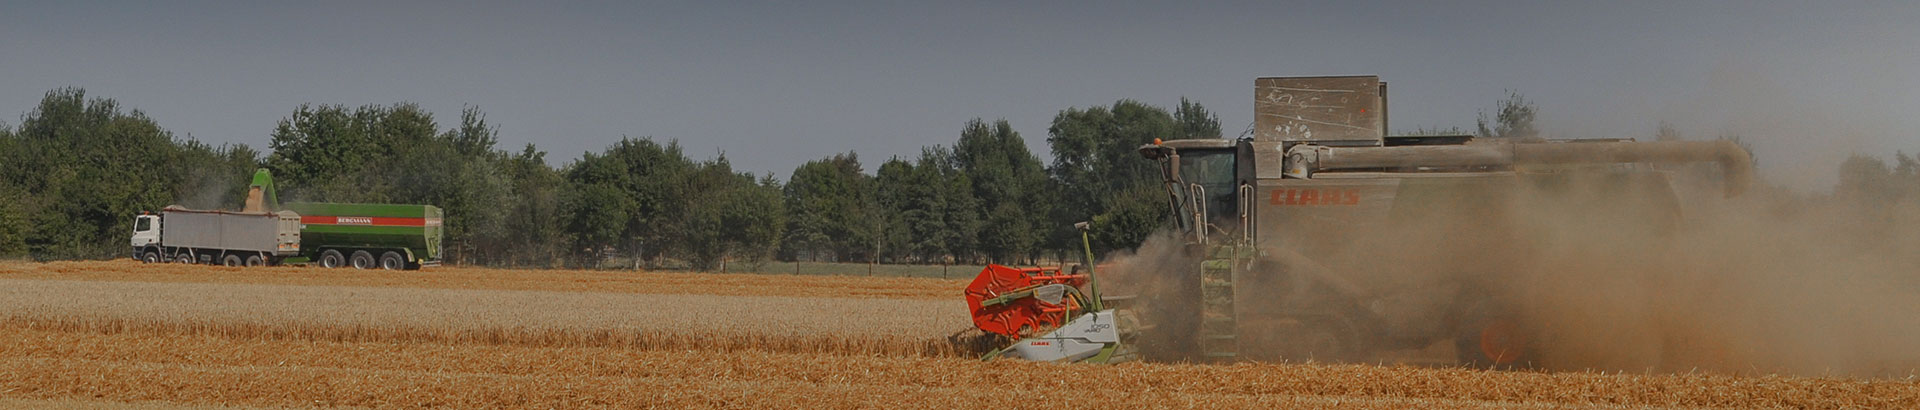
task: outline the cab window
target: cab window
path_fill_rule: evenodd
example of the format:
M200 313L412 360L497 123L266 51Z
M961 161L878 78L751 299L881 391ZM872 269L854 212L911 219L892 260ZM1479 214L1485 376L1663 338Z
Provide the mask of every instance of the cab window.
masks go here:
M1216 150L1184 150L1180 152L1180 177L1186 183L1200 185L1205 191L1208 211L1213 220L1238 216L1235 198L1237 194L1236 171L1235 163L1237 151L1230 149Z
M148 231L152 229L152 218L137 218L136 222L135 231L140 232Z

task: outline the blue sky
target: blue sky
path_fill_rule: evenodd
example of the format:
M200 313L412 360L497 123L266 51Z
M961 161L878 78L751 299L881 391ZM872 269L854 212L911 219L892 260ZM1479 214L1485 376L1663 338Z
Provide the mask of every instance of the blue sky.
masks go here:
M872 167L891 156L910 156L926 145L951 143L968 118L1008 119L1044 159L1047 122L1062 108L1108 105L1124 97L1169 107L1184 95L1215 110L1231 135L1251 122L1252 79L1259 76L1379 74L1392 85L1392 128L1473 127L1473 119L1512 89L1540 105L1544 130L1556 137L1644 137L1664 120L1695 136L1739 135L1757 145L1764 174L1791 187L1818 188L1831 183L1831 167L1847 154L1920 150L1920 8L1909 2L1833 2L1802 5L1749 2L1335 2L1103 2L1091 5L1024 2L541 2L5 2L0 13L0 119L13 124L49 89L73 85L144 111L181 137L265 147L272 126L301 103L361 105L411 101L435 112L445 126L464 105L479 106L500 129L504 149L536 143L557 166L628 136L679 140L696 159L724 151L739 169L783 174L804 161L854 149Z

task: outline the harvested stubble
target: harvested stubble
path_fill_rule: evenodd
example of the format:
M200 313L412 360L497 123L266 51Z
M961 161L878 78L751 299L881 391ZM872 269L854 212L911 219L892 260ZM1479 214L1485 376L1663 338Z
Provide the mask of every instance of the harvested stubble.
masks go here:
M0 403L117 403L262 406L477 407L1051 407L1371 407L1376 408L1664 406L1775 407L1920 407L1920 378L1860 380L1712 375L1648 375L1494 372L1441 368L1259 364L1216 366L1134 363L1117 366L1058 365L1007 361L983 363L953 354L939 339L966 321L956 296L953 281L906 280L906 287L927 296L917 300L884 299L878 291L847 298L794 297L838 293L820 283L869 284L864 278L719 277L737 284L722 286L629 273L605 285L563 288L510 278L512 274L542 276L545 271L454 274L377 272L405 281L344 271L156 267L117 263L0 267ZM336 271L356 275L349 279L319 277ZM498 289L603 290L607 293ZM119 271L85 272L90 265ZM33 280L46 275L74 280Z
M757 350L909 355L960 355L945 337L968 327L960 301L616 293L261 285L204 283L165 283L0 279L0 320L33 329L335 341L395 341L546 346L610 346L664 349Z
M958 299L966 282L959 280L911 278L762 274L735 274L578 270L528 270L458 267L435 267L417 271L358 270L302 267L234 268L201 265L147 264L129 260L106 261L71 261L40 263L0 261L0 278L179 283L230 283L497 290L534 290L655 294L684 294L906 299Z
M96 397L100 399L260 406L323 405L434 407L912 407L1171 407L1567 407L1571 406L1920 407L1920 382L1697 375L1552 374L1399 367L1250 364L1223 366L1132 364L1113 366L1060 365L1007 361L984 363L968 359L747 352L679 351L387 342L328 342L46 331L4 327L0 338L0 396L19 398Z

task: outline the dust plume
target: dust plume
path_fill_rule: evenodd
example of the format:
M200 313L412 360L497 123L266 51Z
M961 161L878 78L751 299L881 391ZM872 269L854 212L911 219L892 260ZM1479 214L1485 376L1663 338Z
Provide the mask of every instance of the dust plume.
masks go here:
M1526 332L1527 365L1564 370L1765 373L1849 376L1908 375L1920 366L1920 257L1920 203L1871 204L1852 196L1805 194L1766 184L1735 198L1725 198L1712 169L1692 166L1638 166L1633 170L1608 169L1526 175L1498 182L1420 191L1405 182L1390 210L1330 211L1269 226L1279 209L1261 205L1260 257L1235 280L1243 357L1301 360L1287 344L1322 334L1349 347L1320 359L1369 361L1368 353L1457 343L1463 335L1480 334L1474 318L1490 310L1515 319ZM1192 360L1197 297L1197 254L1176 235L1162 233L1133 252L1109 255L1112 294L1138 294L1144 318L1153 325L1140 342L1148 356L1163 360ZM1334 331L1301 325L1300 312L1333 312Z
M1907 203L1881 213L1857 197L1800 194L1771 186L1728 200L1681 177L1676 187L1684 211L1673 230L1636 230L1644 221L1583 219L1574 216L1649 205L1655 201L1633 196L1567 201L1536 196L1520 198L1521 221L1535 242L1529 249L1536 268L1517 271L1506 292L1520 296L1527 321L1541 330L1540 358L1552 367L1669 371L1702 370L1856 376L1910 373L1920 361L1920 254L1912 252L1920 242L1920 204ZM1539 207L1563 207L1549 212Z

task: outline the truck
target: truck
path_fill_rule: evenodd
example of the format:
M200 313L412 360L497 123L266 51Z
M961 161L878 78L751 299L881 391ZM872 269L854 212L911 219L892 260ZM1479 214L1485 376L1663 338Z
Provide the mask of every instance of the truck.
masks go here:
M227 266L262 266L280 263L287 258L299 255L302 242L300 216L293 212L237 212L210 210L193 210L176 206L168 206L159 215L145 214L136 217L132 242L135 259L150 263L166 262L220 264Z
M1170 285L1141 297L1140 320L1155 330L1139 338L1168 360L1285 360L1364 361L1383 351L1420 349L1452 340L1457 362L1482 368L1541 366L1541 324L1527 321L1525 301L1504 289L1534 266L1526 222L1659 231L1676 227L1682 212L1669 176L1673 169L1705 170L1724 185L1724 196L1738 195L1752 180L1752 161L1745 149L1730 141L1636 141L1628 139L1550 140L1535 138L1483 138L1465 135L1388 136L1387 85L1376 76L1263 77L1255 80L1255 124L1249 137L1155 141L1137 149L1160 167L1171 225L1183 244L1170 271L1152 273ZM1558 205L1532 207L1526 201Z
M439 265L443 233L441 209L432 205L363 204L303 202L279 203L270 172L260 168L254 175L243 211L194 210L170 205L159 214L143 213L135 218L131 245L133 258L148 263L199 263L235 266L313 265L328 268L351 267L358 269L412 270Z

